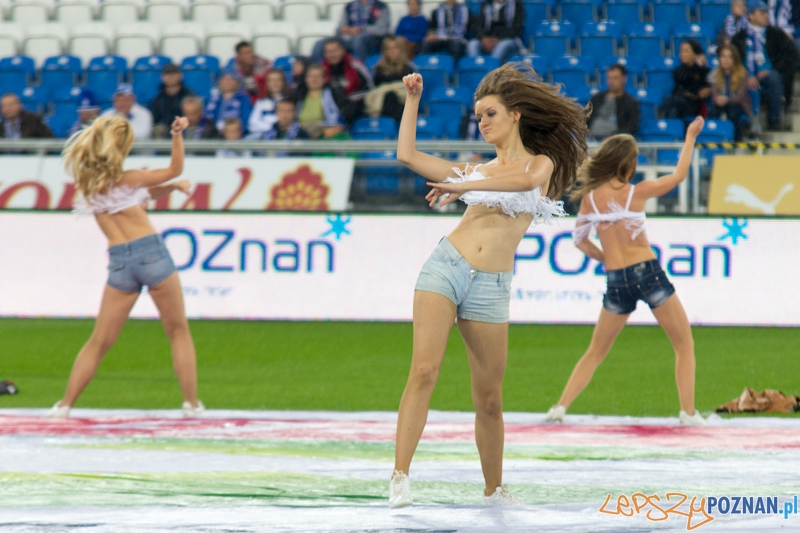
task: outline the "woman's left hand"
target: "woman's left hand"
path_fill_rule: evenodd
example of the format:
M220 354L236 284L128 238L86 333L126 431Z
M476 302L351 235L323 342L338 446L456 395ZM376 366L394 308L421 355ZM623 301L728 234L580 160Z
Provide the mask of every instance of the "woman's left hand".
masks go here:
M440 207L458 200L465 191L462 183L448 183L428 182L427 185L432 187L432 190L426 195L426 199L429 200L429 206L433 207L437 201L441 198Z
M173 183L174 189L178 191L182 192L187 195L189 195L190 191L191 184L190 184L189 180L184 179Z

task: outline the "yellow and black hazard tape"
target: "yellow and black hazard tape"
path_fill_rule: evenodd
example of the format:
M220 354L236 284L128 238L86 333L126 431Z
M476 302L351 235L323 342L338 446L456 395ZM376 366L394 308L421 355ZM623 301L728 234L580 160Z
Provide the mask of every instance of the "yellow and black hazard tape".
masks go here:
M697 143L696 146L700 148L719 149L728 149L743 148L755 150L762 149L800 149L800 143L776 143L754 142L732 142L712 143L706 142L704 143Z

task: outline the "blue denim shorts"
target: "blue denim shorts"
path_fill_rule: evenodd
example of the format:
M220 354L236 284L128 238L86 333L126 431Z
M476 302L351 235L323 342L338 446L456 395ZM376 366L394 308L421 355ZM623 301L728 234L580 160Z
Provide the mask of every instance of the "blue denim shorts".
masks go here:
M418 278L415 290L432 292L443 295L452 301L457 306L457 316L462 319L493 323L504 323L509 321L509 310L512 272L489 272L476 269L469 264L447 238L443 238L423 267Z
M152 287L167 279L176 269L172 259L159 234L153 234L126 243L113 246L108 249L109 257L108 269L109 273L107 283L111 287L124 292L140 292L143 286Z
M622 269L607 271L607 291L604 297L603 306L610 313L622 315L632 313L636 308L637 300L643 300L653 309L665 303L675 290L657 260L653 259L635 264Z

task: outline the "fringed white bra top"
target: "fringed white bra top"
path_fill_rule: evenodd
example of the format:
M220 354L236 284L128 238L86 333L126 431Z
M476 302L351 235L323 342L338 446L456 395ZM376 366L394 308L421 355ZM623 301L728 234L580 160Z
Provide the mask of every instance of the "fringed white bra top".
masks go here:
M129 207L143 204L150 199L150 194L148 188L135 188L125 185L116 187L110 187L106 194L96 194L87 199L81 195L73 204L73 213L81 215L94 215L100 213L117 213Z
M469 205L484 205L488 207L501 207L505 214L515 218L517 213L531 213L534 217L533 224L544 223L550 223L554 217L566 217L562 201L554 201L541 194L541 186L531 191L515 192L493 191L467 191L460 196L460 200ZM480 165L472 167L468 164L463 171L456 167L452 168L458 175L458 177L451 177L444 180L447 184L488 179L477 170ZM530 161L525 170L530 166Z
M612 200L608 202L609 213L601 213L598 209L593 196L593 190L589 194L589 198L591 202L594 212L579 214L577 218L576 226L573 232L573 239L575 243L581 242L588 237L591 230L601 224L611 225L617 222L625 220L625 228L632 231L631 239L634 239L645 230L645 224L646 216L644 211L638 212L633 212L629 210L630 205L633 195L635 185L631 186L625 207L620 206L616 201Z

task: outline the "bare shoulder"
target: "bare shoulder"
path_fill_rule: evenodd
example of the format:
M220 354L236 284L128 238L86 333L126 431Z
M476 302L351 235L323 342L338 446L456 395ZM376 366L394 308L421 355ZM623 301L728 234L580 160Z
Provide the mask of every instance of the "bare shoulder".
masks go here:
M554 164L551 158L544 154L539 154L534 156L526 166L526 171L530 172L543 171L552 172L554 168Z
M131 169L123 171L123 172L118 183L120 185L124 185L133 188L141 187L145 173L146 173L146 169Z

